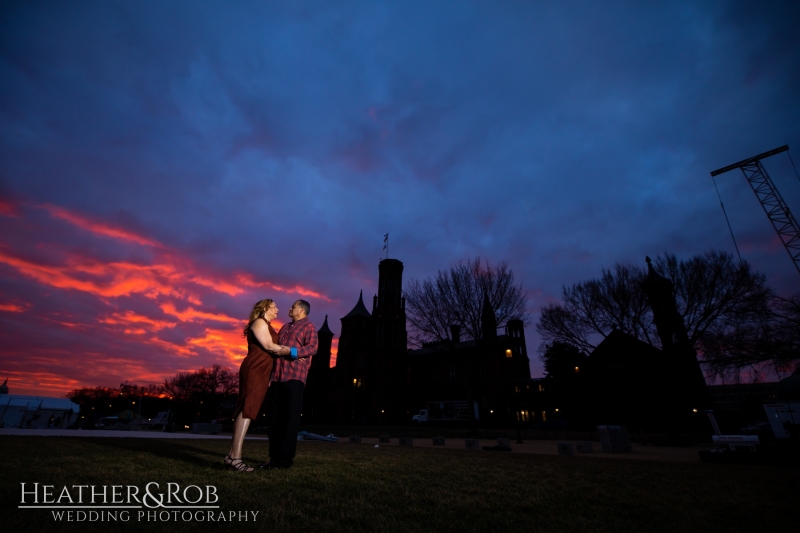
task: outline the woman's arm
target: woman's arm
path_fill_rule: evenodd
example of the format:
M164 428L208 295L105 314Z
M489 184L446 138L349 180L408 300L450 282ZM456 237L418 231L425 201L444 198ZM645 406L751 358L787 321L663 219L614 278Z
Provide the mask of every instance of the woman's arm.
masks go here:
M288 347L283 346L273 343L269 328L265 321L258 319L251 324L250 329L263 348L278 355L287 355L291 352Z

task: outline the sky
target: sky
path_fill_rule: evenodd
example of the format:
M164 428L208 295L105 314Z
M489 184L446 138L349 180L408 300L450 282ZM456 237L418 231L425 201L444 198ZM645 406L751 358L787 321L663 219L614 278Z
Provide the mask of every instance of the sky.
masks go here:
M710 171L786 144L790 149L763 162L788 206L800 213L800 183L791 162L800 163L800 3L717 1L611 2L413 2L389 2L33 2L11 1L0 3L0 380L8 378L10 393L60 396L77 387L159 383L175 374L217 364L236 369L247 350L240 333L254 302L273 297L283 319L297 297L311 302L311 319L319 328L326 315L334 337L363 289L367 306L376 290L384 234L389 233L389 256L404 262L404 281L427 278L463 259L481 257L493 263L506 260L528 296L531 325L525 330L533 377L542 376L535 325L541 306L559 301L561 288L600 275L600 270L669 252L686 259L712 249L735 252ZM768 284L780 294L797 293L799 274L740 171L715 178L743 259L768 276Z

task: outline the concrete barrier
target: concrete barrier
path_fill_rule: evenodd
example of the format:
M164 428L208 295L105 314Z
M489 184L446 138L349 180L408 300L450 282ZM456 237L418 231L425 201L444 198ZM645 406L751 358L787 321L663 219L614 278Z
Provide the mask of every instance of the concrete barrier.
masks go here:
M572 442L560 442L557 443L558 455L571 456L575 456L575 448Z

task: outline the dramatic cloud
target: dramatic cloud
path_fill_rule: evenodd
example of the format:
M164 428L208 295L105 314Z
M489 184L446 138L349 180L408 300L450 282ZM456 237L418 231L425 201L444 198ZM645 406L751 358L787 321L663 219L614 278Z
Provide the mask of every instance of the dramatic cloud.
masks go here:
M317 327L326 317L338 340L341 319L355 304L362 288L367 299L376 292L383 234L390 232L389 255L405 262L404 279L427 277L461 259L478 256L494 261L507 260L528 292L534 321L541 306L558 298L561 287L597 275L601 268L669 251L683 258L712 249L734 250L710 171L787 143L800 160L799 6L789 2L561 2L557 3L305 2L199 4L191 2L101 2L69 3L4 2L0 10L0 336L0 378L9 377L12 392L62 393L79 385L115 385L126 379L144 384L215 363L236 367L246 351L240 330L255 300L275 297L283 320L294 298L307 298ZM798 274L740 172L715 179L740 251L781 293L796 291ZM764 162L789 207L800 210L800 183L787 153ZM534 376L542 372L534 352L540 341L530 327L526 332Z

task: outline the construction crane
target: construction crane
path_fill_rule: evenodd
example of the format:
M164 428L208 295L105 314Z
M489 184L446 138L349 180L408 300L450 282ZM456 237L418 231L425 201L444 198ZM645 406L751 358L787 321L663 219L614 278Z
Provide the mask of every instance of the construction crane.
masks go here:
M746 179L750 185L790 256L796 269L800 272L800 227L763 166L760 160L784 152L788 152L788 145L783 146L711 172L712 179L716 176L737 168L741 169ZM727 214L720 198L720 202L727 221ZM734 239L734 245L739 252Z

